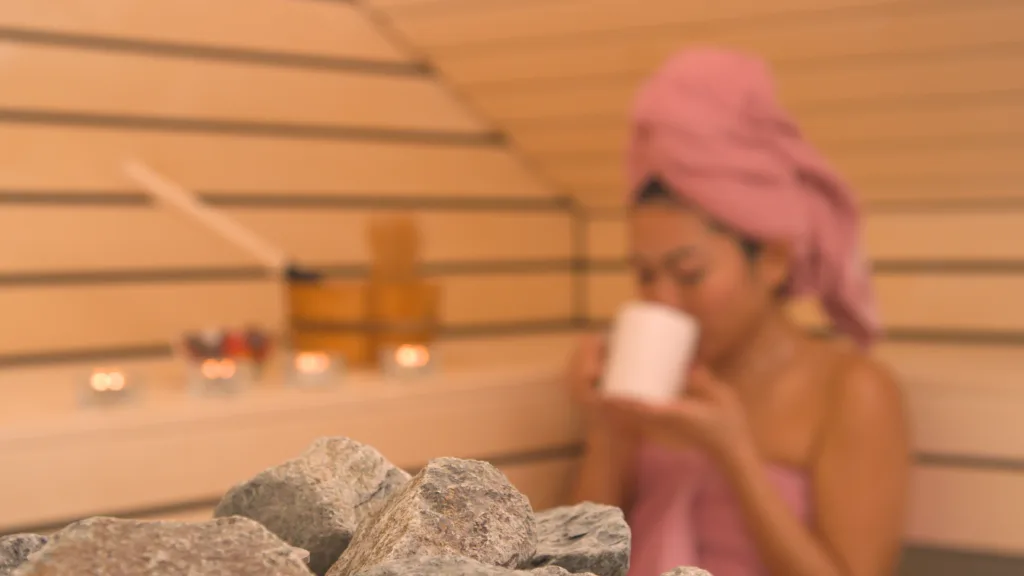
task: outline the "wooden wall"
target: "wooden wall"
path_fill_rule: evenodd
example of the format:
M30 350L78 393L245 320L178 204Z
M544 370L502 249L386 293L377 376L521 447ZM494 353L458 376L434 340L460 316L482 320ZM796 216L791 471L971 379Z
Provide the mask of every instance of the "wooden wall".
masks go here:
M402 466L416 467L441 454L490 459L543 508L563 498L577 443L568 409L549 378L517 380L504 373L463 374L466 365L529 367L554 350L563 355L579 315L573 303L575 224L567 197L557 195L520 160L498 132L451 93L428 65L381 29L357 4L325 0L3 0L0 4L0 395L0 464L7 490L0 498L0 531L48 529L83 515L202 518L229 485L298 453L317 435L348 434L380 448ZM367 387L369 397L343 387L309 397L271 381L231 402L187 397L169 346L183 331L221 324L257 323L276 330L282 326L282 286L260 270L256 260L179 215L153 204L121 174L121 164L129 158L141 159L331 278L359 278L367 272L368 248L363 229L370 215L391 209L417 213L424 236L425 271L443 286L443 341L439 347L445 377L407 389ZM76 407L75 387L87 369L100 363L124 368L146 386L139 404L108 412Z
M424 231L426 271L444 287L443 319L447 336L464 338L565 331L572 321L570 260L572 222L566 200L557 196L514 156L502 136L454 97L427 66L385 35L358 6L345 2L309 0L106 0L99 5L85 0L4 0L0 5L0 265L0 368L65 362L166 357L169 342L188 329L253 322L276 329L282 325L282 287L261 271L254 259L177 214L153 204L121 174L122 162L134 156L190 188L306 263L337 279L364 275L368 254L363 227L372 212L386 210L414 210Z
M888 332L878 352L904 376L914 418L919 455L904 574L1017 574L1024 571L1024 431L1017 415L1024 401L1024 205L1024 13L1024 4L1016 0L810 0L687 2L665 0L371 0L383 17L434 63L470 104L496 122L539 171L586 206L587 317L602 322L632 289L624 265L622 153L629 101L639 81L673 51L690 44L722 44L766 55L777 70L782 97L808 133L857 186L867 206L866 239ZM812 306L800 305L796 312L808 326L821 324Z

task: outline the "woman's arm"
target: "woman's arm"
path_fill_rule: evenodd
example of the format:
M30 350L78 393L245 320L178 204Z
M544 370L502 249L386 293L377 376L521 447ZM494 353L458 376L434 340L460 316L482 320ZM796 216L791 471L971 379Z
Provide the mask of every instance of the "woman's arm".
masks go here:
M617 429L606 421L597 421L589 425L587 430L583 457L575 479L572 496L574 502L589 501L619 507L626 511L630 507L634 489L635 467L635 440L633 435Z
M787 507L764 474L764 464L754 450L735 455L726 464L763 558L775 576L884 576L892 574L901 544L909 466L909 440L901 394L893 379L879 367L865 361L848 372L839 384L827 419L812 471L816 533L809 531Z
M609 418L603 407L604 402L597 391L596 383L602 374L605 342L601 336L588 335L582 338L570 361L565 380L571 395L582 410L586 431L583 457L575 479L572 494L573 502L591 501L628 509L632 495L636 431L631 431L626 423L621 424Z

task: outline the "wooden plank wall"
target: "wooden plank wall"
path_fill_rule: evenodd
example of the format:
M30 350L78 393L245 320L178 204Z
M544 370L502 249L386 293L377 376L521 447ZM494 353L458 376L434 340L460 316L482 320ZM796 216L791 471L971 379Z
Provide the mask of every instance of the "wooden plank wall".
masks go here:
M389 209L416 211L423 227L426 269L444 288L443 318L448 335L463 337L560 332L570 327L570 259L572 222L567 205L514 156L500 135L450 94L427 66L384 35L357 6L346 2L271 0L108 0L98 6L85 0L6 0L0 4L0 260L0 368L62 362L167 356L167 343L186 329L251 322L274 328L281 326L282 287L259 270L256 261L188 220L152 204L120 173L123 160L135 156L185 185L330 278L364 275L369 253L363 227L371 213Z
M621 159L628 104L639 80L676 49L693 44L719 44L764 54L777 70L782 97L809 135L856 184L867 205L866 238L888 334L878 353L897 368L906 384L915 423L918 463L904 575L1019 574L1024 570L1024 430L1017 415L1024 404L1024 208L1024 75L1024 4L1016 0L810 0L687 2L668 0L370 0L383 19L420 49L467 101L502 127L531 163L585 206L586 307L589 318L604 321L632 288L623 260L625 253ZM813 304L801 303L794 312L809 326L821 325Z
M444 362L501 360L506 346L547 347L573 327L571 250L574 225L566 198L558 196L515 156L500 134L451 94L424 62L387 37L354 3L321 0L3 0L0 4L0 314L0 461L8 462L7 479L22 487L0 511L0 531L50 528L81 514L200 518L228 485L245 477L229 454L216 454L204 465L166 459L165 485L138 480L136 468L162 441L149 438L132 451L114 446L105 459L82 456L74 448L81 435L59 436L70 422L94 422L99 441L89 449L102 450L108 420L75 407L74 379L95 363L116 364L156 386L165 377L170 389L156 390L132 411L141 421L149 411L172 411L186 400L178 366L169 360L169 343L186 330L221 324L256 323L275 330L282 326L282 287L259 269L257 261L188 220L152 204L121 175L121 162L134 156L201 194L204 198L331 278L353 278L365 275L369 252L363 227L373 212L411 210L421 219L427 273L443 285ZM485 433L469 453L447 439L433 447L391 436L394 447L420 450L401 459L403 465L419 465L429 457L451 454L493 459L543 508L560 498L574 455L496 446ZM311 428L295 428L289 419L263 421L258 428L291 442L285 451L261 453L246 475L300 450L318 434L357 434L374 444L380 429L356 431L336 414ZM205 447L202 432L182 423L172 435L187 455ZM94 492L60 480L83 474L124 479L116 490L94 482ZM173 491L203 475L222 479L198 492L199 503ZM18 434L25 421L50 432L48 449ZM51 505L40 507L34 489L50 485ZM525 411L508 424L527 426L534 414ZM494 428L497 436L520 437L512 428ZM462 425L472 428L483 422L467 418ZM232 420L219 422L232 437Z

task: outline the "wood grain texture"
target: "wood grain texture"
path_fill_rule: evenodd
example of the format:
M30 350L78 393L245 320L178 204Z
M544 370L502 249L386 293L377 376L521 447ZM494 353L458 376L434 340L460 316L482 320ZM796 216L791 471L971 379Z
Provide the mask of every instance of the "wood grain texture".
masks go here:
M445 88L430 76L402 76L240 64L236 62L85 50L81 48L10 43L4 48L4 58L0 58L0 72L10 84L0 96L0 108L63 111L78 113L169 118L227 120L266 123L288 123L484 133L489 128L449 95Z
M574 78L621 76L646 72L679 49L681 44L713 43L759 54L780 69L791 69L828 61L848 62L858 59L881 59L887 56L972 49L1020 41L1020 24L1024 19L1024 7L997 1L975 2L938 2L922 10L922 4L892 4L875 9L850 12L824 10L773 21L769 26L726 24L696 26L686 23L637 29L624 28L608 34L579 36L564 34L524 42L513 39L490 42L473 50L441 47L434 50L436 57L444 62L445 70L462 85L469 87L496 86ZM539 13L549 8L548 4L536 4L531 8ZM399 22L412 20L413 16L401 14L396 16Z
M99 6L88 0L5 0L0 7L0 26L56 33L139 39L151 42L194 44L263 52L271 51L348 58L374 59L398 62L408 61L409 57L389 42L352 6L345 3L269 0L227 0L210 3L203 0L152 0L141 4L134 0L106 0Z
M551 190L528 171L502 147L431 146L413 143L311 140L204 133L181 133L19 125L5 127L5 137L0 143L0 189L37 190L60 190L70 192L133 189L121 171L126 158L139 158L181 184L202 191L327 194L342 192L399 196L419 195L533 197L551 197Z
M437 0L425 1L375 0L374 5L462 91L470 103L507 130L511 139L546 176L590 207L619 206L625 191L622 166L627 114L639 83L671 54L687 46L723 46L763 56L776 70L779 94L809 136L869 200L903 199L924 202L934 199L1021 198L1017 160L1024 127L1019 69L1024 52L1024 7L1000 0L927 2L891 0L794 0L762 6L736 0L684 6L665 0L587 2L583 0L536 2Z
M0 292L0 315L19 330L6 332L0 338L0 354L26 354L50 350L108 348L176 341L186 331L216 327L256 325L276 331L282 327L285 317L283 288L277 281L267 280L226 281L8 288ZM443 325L471 326L538 321L567 321L572 314L570 273L468 275L437 278L442 296L440 315Z
M174 268L213 268L257 265L256 260L193 221L160 206L121 207L113 206L6 206L0 213L0 276L70 272L140 271ZM569 215L556 213L484 211L465 212L441 209L417 211L415 215L421 234L423 261L427 263L477 262L483 265L536 260L568 259L571 254L571 224ZM368 265L370 258L367 227L375 212L363 209L257 209L237 207L224 209L227 214L306 265Z

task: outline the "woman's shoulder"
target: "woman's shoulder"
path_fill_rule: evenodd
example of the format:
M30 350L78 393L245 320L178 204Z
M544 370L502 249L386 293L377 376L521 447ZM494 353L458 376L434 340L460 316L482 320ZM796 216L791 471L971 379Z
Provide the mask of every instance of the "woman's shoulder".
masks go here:
M902 391L897 379L890 367L867 351L844 341L827 341L820 343L822 355L831 365L831 375L827 383L831 400L829 410L833 419L843 415L850 418L879 418L894 417L902 420L904 409Z

